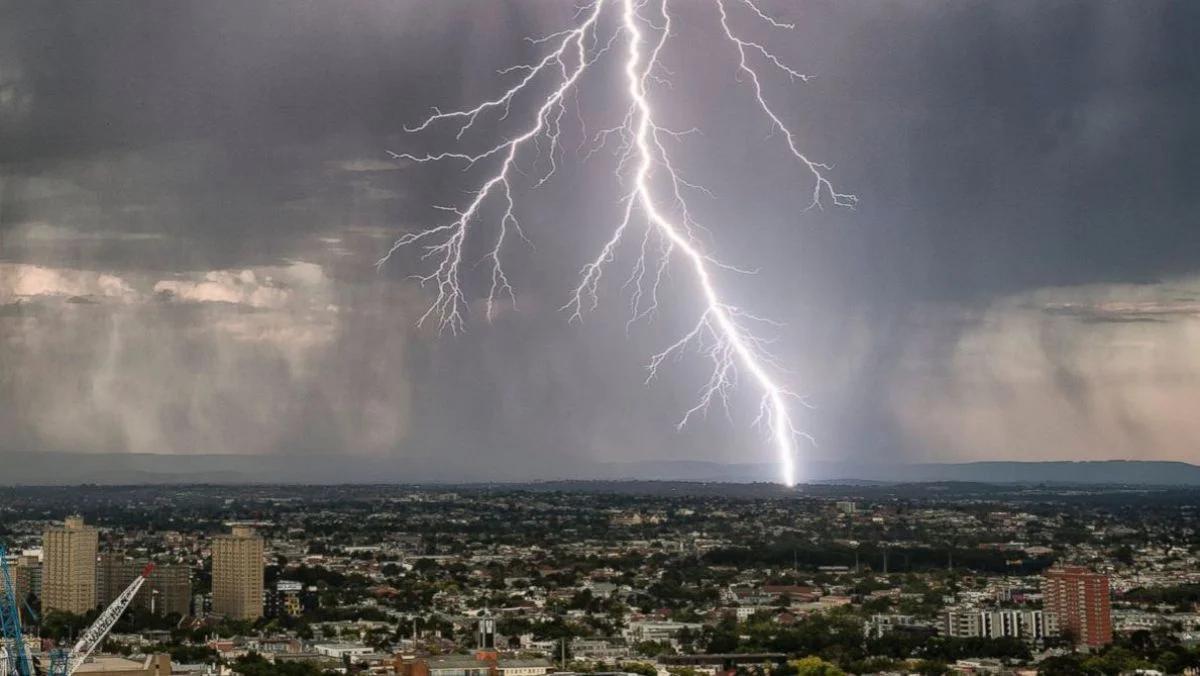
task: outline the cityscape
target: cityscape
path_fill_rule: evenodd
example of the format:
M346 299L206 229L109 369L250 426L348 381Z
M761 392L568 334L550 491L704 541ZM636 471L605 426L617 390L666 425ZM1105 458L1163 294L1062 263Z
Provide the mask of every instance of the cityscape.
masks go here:
M1200 116L1200 0L57 0L0 0L0 676L1200 676L1200 415Z
M31 660L42 673L57 648L76 639L152 563L153 568L98 649L77 667L77 673L127 675L364 673L403 676L538 676L551 673L686 676L726 674L1174 673L1200 666L1200 536L1193 527L1195 490L939 484L810 487L793 494L765 485L586 483L529 486L147 487L16 488L3 491L5 538L12 543L7 561Z

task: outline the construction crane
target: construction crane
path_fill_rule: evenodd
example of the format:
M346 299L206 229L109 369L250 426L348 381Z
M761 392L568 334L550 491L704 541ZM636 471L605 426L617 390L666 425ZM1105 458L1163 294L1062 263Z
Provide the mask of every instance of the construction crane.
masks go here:
M71 676L102 642L134 599L154 568L154 564L150 563L143 571L99 616L82 634L70 652L64 655L61 651L51 657L50 676Z
M0 664L3 668L3 674L18 676L34 676L31 662L21 629L20 618L20 608L16 597L15 586L8 561L8 551L6 545L0 544L0 628L3 634L0 650Z
M8 562L8 552L6 547L0 542L0 628L3 634L0 644L0 676L43 676L41 671L30 657L21 628L20 613L14 582ZM50 652L49 676L71 676L86 660L102 642L144 585L155 565L150 564L143 571L97 618L83 633L70 651L59 649Z

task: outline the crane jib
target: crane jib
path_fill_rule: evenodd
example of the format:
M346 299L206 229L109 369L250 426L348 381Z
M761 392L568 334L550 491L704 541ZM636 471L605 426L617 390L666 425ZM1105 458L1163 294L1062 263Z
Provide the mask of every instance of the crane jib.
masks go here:
M65 674L51 676L70 676L101 643L136 596L154 568L151 563L100 615L83 633L67 658Z

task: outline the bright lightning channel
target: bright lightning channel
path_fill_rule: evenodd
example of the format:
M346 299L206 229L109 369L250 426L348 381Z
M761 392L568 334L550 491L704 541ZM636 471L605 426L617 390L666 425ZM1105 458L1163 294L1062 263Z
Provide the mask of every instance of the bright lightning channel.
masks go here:
M546 80L555 83L541 99L525 131L477 152L391 153L394 158L422 163L458 161L468 169L487 159L498 163L464 206L437 207L454 214L449 222L403 234L376 263L381 268L400 249L418 248L431 269L414 278L437 289L433 301L417 323L435 322L439 331L462 332L468 302L461 279L466 241L476 228L484 205L494 199L503 206L485 259L490 269L490 286L486 299L486 316L491 319L501 298L516 303L514 290L502 266L502 252L512 234L528 242L517 218L513 183L521 153L532 145L534 154L543 155L542 141L548 142L549 169L535 182L540 187L556 172L564 117L582 78L601 57L624 50L624 96L629 104L621 125L597 133L589 156L614 137L621 139L615 171L630 191L623 196L620 218L599 254L582 268L580 281L563 307L575 321L598 305L600 279L634 224L644 225L639 251L628 280L633 322L654 312L658 305L658 288L673 260L683 260L704 309L691 330L649 360L647 382L655 378L662 363L693 345L710 361L711 371L695 406L684 413L678 428L719 401L726 409L740 369L750 375L761 396L757 424L764 427L778 456L781 483L794 486L797 438L813 439L794 424L789 403L805 403L771 374L780 370L753 327L774 324L723 301L713 276L716 270L737 270L716 260L704 251L684 196L688 190L704 190L684 180L667 153L667 140L685 136L660 124L652 99L651 84L670 84L659 57L672 36L672 17L676 9L671 0L594 0L578 9L575 26L529 41L547 52L538 60L499 71L500 76L519 74L516 83L498 96L467 109L434 113L407 132L422 132L441 122L457 123L456 139L460 141L482 116L493 113L500 121L509 117L515 98ZM711 0L717 11L720 32L737 54L737 67L774 132L783 136L787 150L813 181L810 208L831 204L853 208L858 197L837 191L826 175L830 166L809 159L765 96L757 60L795 80L808 81L809 77L787 66L760 42L748 39L733 27L729 4L743 9L749 17L774 29L793 29L761 9L753 0ZM610 7L615 16L612 29L602 38L602 25Z

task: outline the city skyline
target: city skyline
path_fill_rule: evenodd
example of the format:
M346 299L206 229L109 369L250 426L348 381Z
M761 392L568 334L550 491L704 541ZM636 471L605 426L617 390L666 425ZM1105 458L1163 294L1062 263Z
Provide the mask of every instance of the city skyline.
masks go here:
M800 494L766 486L748 492L728 484L634 492L582 487L229 486L36 487L8 488L8 563L27 573L5 583L21 590L55 559L55 527L77 533L94 521L105 551L94 564L96 605L85 614L47 607L52 589L29 589L23 605L31 661L54 664L55 648L73 643L76 624L93 622L79 657L93 656L86 673L155 674L197 671L218 663L242 675L255 670L324 676L339 665L402 676L449 676L466 668L481 676L545 676L550 672L694 675L691 668L795 676L809 662L853 674L949 673L979 668L1010 676L1038 673L1125 672L1150 665L1172 675L1200 662L1190 637L1199 624L1194 520L1196 488L1035 487L963 483L943 485L827 485ZM107 599L148 557L172 571L156 581L147 568L117 601Z

